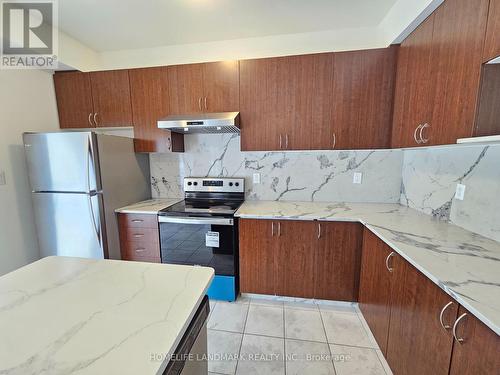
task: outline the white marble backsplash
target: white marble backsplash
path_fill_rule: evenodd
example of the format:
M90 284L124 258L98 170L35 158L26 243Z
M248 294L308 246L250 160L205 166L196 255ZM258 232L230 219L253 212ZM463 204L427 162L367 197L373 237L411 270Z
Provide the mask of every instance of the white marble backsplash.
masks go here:
M150 158L152 185L152 194L154 198L175 198L183 196L182 181L184 177L245 177L246 191L246 198L253 200L374 202L394 203L399 202L401 181L402 154L400 150L353 151L263 152L240 152L240 136L235 134L201 135L193 134L185 137L186 152L181 154L151 154ZM353 172L363 172L362 184L352 184ZM253 184L252 179L253 173L261 173L261 184Z
M458 145L451 147L444 147L404 150L401 192L401 204L405 205L490 238L500 241L500 145ZM454 198L457 183L466 185L465 198L462 202Z

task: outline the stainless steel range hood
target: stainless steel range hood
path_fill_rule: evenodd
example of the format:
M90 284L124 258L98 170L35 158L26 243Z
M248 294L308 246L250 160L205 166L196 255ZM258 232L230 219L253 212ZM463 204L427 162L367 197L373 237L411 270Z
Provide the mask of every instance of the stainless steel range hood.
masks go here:
M223 112L219 113L204 113L185 115L172 115L158 121L158 128L162 129L166 129L174 132L186 134L197 133L240 133L239 122L239 112Z

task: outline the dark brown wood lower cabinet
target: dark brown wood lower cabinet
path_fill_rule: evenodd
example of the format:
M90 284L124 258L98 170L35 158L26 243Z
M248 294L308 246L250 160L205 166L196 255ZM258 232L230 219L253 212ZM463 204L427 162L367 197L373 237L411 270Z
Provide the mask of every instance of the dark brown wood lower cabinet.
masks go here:
M458 339L463 339L463 343L454 342L452 359L451 362L450 375L489 374L500 374L500 337L476 318L468 311L461 306L458 313L459 317L466 314L457 324L456 333Z
M278 244L271 232L273 227L273 222L268 220L264 220L244 219L239 221L239 245L240 283L240 291L243 293L266 294L275 295L275 254Z
M315 268L317 241L316 232L316 224L313 222L295 221L277 221L276 235L279 243L278 251L275 253L276 265L276 295L309 298L314 298L315 278Z
M453 343L451 328L456 317L458 306L450 297L425 276L404 260L397 264L392 292L391 314L386 358L394 374L409 375L433 374L438 375L448 375ZM443 324L447 329L440 324L440 314L443 310Z
M383 354L386 355L387 344L391 307L391 300L393 284L395 270L400 270L399 264L402 260L399 255L394 254L389 246L388 246L368 229L364 230L360 280L359 301L359 307L363 314ZM393 270L391 273L387 267L387 263ZM390 259L387 258L392 254Z
M159 231L156 215L144 214L134 214L118 213L118 218L120 242L121 256L122 260L161 263L161 259Z
M314 294L315 298L320 299L344 301L354 301L358 300L360 266L363 235L363 229L361 225L357 223L332 222L328 223L321 222L316 224L317 228L318 246L316 259L315 282L315 290Z

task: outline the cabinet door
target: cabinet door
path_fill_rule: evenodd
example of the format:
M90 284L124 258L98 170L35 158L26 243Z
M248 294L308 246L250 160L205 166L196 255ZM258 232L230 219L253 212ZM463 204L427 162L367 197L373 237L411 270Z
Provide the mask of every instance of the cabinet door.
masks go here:
M129 71L134 129L134 143L136 152L160 152L183 151L184 147L183 138L183 134L172 134L168 131L157 128L157 120L169 114L167 67L158 67L154 68L133 69Z
M394 374L415 375L427 374L448 375L453 342L451 330L442 327L440 321L440 313L446 305L452 302L446 309L443 315L443 323L450 326L456 318L458 306L452 299L437 286L407 262L401 261L395 270L395 275L392 300L388 341L386 358Z
M432 88L435 84L431 75L433 63L437 65L438 61L431 61L432 39L434 24L434 14L432 14L402 42L399 49L396 73L396 82L394 98L394 105L392 139L392 147L407 147L420 145L415 141L418 136L416 130L419 125L431 122L432 102ZM430 130L426 128L426 137L431 138Z
M490 0L485 43L483 57L483 61L486 62L494 58L500 56L500 0Z
M498 120L500 117L500 64L484 64L482 68L482 73L481 82L475 126L475 136L483 136L500 135L500 121Z
M53 75L59 118L60 128L84 128L95 127L90 117L93 113L92 96L90 82L90 77L88 73L74 72L58 72Z
M400 270L399 264L401 261L399 255L392 255L388 265L392 266L393 272L388 271L386 262L392 251L387 245L368 229L364 229L359 294L359 307L373 334L383 354L386 355L391 307L391 300L394 276L394 270Z
M392 119L392 108L394 89L396 54L397 48L372 49L370 50L335 53L334 91L333 96L333 121L335 125L336 149L359 149L388 148L391 141Z
M278 59L274 58L265 59L245 60L240 61L240 109L241 131L241 147L242 151L254 151L279 150L279 137L281 130L281 121L279 118L281 108L278 104L278 98L284 95L278 89Z
M169 86L169 102L170 114L186 114L203 112L203 99L204 95L203 90L203 64L189 64L185 65L179 65L167 67Z
M128 70L116 70L114 71L109 71L91 72L90 74L94 112L95 116L94 119L97 127L131 126L133 125L131 104L130 89Z
M478 374L489 375L498 374L500 370L500 358L499 354L500 342L500 337L471 314L465 308L460 307L458 315L459 317L466 314L457 325L456 335L458 339L463 338L463 343L454 342L452 358L451 362L450 375L459 375Z
M241 219L239 222L239 253L240 275L240 290L244 293L266 294L275 295L275 253L277 245L276 237L272 234L273 225L273 221L265 220Z
M277 268L276 269L276 295L309 298L314 298L315 262L317 243L316 225L314 222L292 221L278 221L277 235L279 246L275 254Z
M316 258L315 285L315 289L314 298L322 299L346 301L357 301L358 297L361 251L363 236L362 226L356 223L317 223L318 246Z
M210 112L234 112L239 111L239 61L225 61L223 62L207 63L203 64L203 89L204 93L203 104L203 111Z
M449 144L456 143L457 138L472 137L476 105L479 88L481 66L489 0L447 0L435 11L434 22L432 57L431 61L435 72L433 76L435 91L432 118L430 125L431 136L424 134L430 140L428 144Z

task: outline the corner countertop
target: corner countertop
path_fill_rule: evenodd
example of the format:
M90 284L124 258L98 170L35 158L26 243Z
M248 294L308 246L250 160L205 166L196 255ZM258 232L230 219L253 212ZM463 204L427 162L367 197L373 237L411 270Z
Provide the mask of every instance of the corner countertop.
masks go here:
M241 218L292 220L344 221L360 222L458 302L500 336L500 243L466 230L455 225L440 221L410 208L396 204L324 202L246 201L235 214Z
M143 214L152 214L156 215L159 211L172 205L182 200L182 199L173 198L175 199L152 199L143 201L126 206L115 210L116 213Z
M212 268L106 260L97 260L63 257L48 257L0 277L0 373L11 374L40 373L45 371L63 374L77 372L81 374L161 374L169 362L169 355L173 353L205 295L214 273Z

